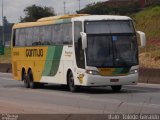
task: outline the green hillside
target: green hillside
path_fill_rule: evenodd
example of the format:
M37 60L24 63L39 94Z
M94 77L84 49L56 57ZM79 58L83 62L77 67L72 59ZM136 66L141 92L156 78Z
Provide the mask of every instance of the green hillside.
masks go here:
M133 18L136 24L136 29L139 30L144 31L146 34L148 40L154 40L152 39L160 40L160 6L156 6L158 7L150 7L143 10L134 15L133 14Z
M147 37L147 46L143 49L141 49L140 58L140 65L141 67L150 68L155 68L159 69L160 67L160 6L156 6L158 7L150 7L143 10L132 16L133 20L134 19L137 31L138 30L140 30L145 32Z

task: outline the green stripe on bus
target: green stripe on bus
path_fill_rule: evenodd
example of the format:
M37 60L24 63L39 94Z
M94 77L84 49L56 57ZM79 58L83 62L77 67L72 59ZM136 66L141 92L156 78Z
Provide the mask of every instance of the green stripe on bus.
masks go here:
M69 23L71 22L71 19L59 19L61 20L58 20L54 23L58 24Z
M129 73L130 67L128 68L116 68L114 72L113 71L113 75L120 74L125 74Z
M115 72L114 70L113 75L120 74L121 74L121 73L123 69L124 68L115 68Z
M44 70L42 75L45 76L55 76L58 70L59 66L62 53L63 47L64 46L51 46L53 47L49 47L48 49L46 61Z

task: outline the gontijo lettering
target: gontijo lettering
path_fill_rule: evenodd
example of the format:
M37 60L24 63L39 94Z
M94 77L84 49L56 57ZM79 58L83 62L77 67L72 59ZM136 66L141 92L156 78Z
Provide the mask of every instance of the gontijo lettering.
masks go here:
M26 57L43 57L43 49L26 49Z

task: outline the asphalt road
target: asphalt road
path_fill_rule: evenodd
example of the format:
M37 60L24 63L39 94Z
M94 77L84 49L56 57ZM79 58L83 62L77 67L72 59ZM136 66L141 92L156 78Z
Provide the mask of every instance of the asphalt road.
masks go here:
M56 85L47 85L43 88L35 89L30 89L24 88L22 82L13 80L11 74L6 74L0 73L0 113L26 113L30 114L31 113L50 114L54 113L63 114L68 113L66 114L74 113L97 114L104 114L108 113L117 114L121 113L130 114L140 114L138 113L145 114L147 113L152 114L160 114L160 85L146 84L139 84L135 86L124 86L121 92L113 92L110 87L88 88L82 88L78 93L72 93L67 90L64 86Z

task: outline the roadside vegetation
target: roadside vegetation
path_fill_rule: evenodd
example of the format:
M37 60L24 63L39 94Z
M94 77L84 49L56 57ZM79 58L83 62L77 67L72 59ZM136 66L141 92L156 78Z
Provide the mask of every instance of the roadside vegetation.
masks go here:
M133 18L136 24L136 28L139 30L141 30L145 32L147 36L147 39L150 40L160 39L160 6L155 6L157 7L150 7L143 10L133 15Z
M89 4L84 8L76 12L79 14L88 14L103 15L127 15L135 13L141 10L140 7L141 9L140 3L138 1L134 1L130 2L124 4L124 2L122 3L123 2L116 3L118 2L108 3L108 1L104 2L99 2L91 4Z
M135 22L136 28L138 30L144 31L146 33L147 41L147 46L144 48L140 50L140 63L141 67L150 68L160 68L160 6L156 6L152 7L149 7L137 13L132 16Z
M11 63L11 48L10 47L6 47L5 50L5 54L4 55L0 55L0 63Z

